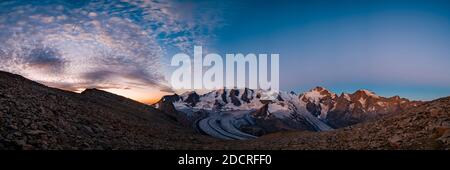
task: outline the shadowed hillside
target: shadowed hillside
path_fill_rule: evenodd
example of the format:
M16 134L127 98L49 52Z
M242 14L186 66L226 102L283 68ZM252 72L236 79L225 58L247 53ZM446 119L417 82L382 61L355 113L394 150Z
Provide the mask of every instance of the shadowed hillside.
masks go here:
M0 71L0 149L175 149L185 149L202 147L196 143L207 143L215 140L202 136L194 135L192 130L181 127L157 110L151 107L120 96L99 90L91 89L79 94L47 87L24 78L20 76Z

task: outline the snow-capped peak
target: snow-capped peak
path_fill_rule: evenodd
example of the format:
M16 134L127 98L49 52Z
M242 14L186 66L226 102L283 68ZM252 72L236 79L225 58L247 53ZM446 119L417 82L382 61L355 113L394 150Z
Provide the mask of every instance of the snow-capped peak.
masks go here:
M318 87L320 86L316 87L307 92L303 93L300 97L300 100L305 101L305 102L308 101L315 103L319 103L322 99L327 97L333 99L336 97L337 97L335 93L331 92L328 90L322 87Z
M365 89L361 89L363 90L358 90L353 94L359 94L357 93L362 94L364 94L366 96L375 98L379 98L380 97L373 92Z

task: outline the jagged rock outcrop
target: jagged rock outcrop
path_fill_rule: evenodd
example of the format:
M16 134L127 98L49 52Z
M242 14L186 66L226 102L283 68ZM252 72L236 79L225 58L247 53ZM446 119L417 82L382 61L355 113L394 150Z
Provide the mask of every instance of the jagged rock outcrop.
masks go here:
M259 118L266 119L270 117L271 115L268 109L269 108L269 104L264 104L261 108L257 110L250 114L254 117L257 118Z
M241 104L241 103L238 97L239 95L239 91L235 89L231 89L229 93L229 96L233 105L238 106L242 105Z
M189 93L184 101L185 102L189 104L189 105L193 107L194 106L199 102L199 100L200 96L194 91L190 93Z
M377 119L382 116L392 113L398 112L406 109L412 107L418 106L421 102L415 101L410 101L407 99L396 96L388 98L379 96L374 93L367 90L359 90L351 94L343 93L339 96L329 91L322 87L317 87L299 96L299 98L306 105L306 109L312 114L327 122L326 123L335 128L339 128L348 126L363 122Z
M249 94L251 94L255 91L252 90L247 88L245 88L243 93L241 97L241 100L247 103L251 103L250 102L253 98L254 97Z
M269 111L269 101L260 108L251 113L251 117L253 118L254 123L242 126L240 129L245 132L253 135L258 136L281 131L294 131L298 130L315 131L315 128L300 114L295 111L291 113L288 117L284 118L278 118Z

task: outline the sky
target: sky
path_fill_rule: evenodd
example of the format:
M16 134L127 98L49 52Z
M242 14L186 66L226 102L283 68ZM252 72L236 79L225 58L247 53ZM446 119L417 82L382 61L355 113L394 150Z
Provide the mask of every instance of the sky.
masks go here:
M1 0L0 8L0 70L16 73L50 86L78 92L88 88L98 88L148 103L154 102L164 95L178 91L170 87L170 76L175 68L170 66L170 61L173 55L181 52L193 55L192 50L195 45L201 45L206 53L213 52L224 56L228 53L276 53L280 55L280 88L285 91L304 92L316 86L323 86L337 93L345 92L350 93L358 89L367 89L383 96L392 96L397 95L416 100L429 100L450 95L450 0L388 0L325 0L303 1L235 0L225 1L211 0L207 1L123 0L110 1L102 0L91 1L57 0L28 1L24 0Z

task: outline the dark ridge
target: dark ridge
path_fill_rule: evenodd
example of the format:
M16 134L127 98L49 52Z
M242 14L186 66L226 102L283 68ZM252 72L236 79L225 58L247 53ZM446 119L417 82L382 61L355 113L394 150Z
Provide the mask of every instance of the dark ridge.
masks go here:
M21 76L0 71L0 149L89 149L171 149L176 148L180 149L199 148L204 146L198 143L211 143L216 140L203 136L196 135L193 130L181 126L169 118L162 112L152 107L127 98L96 89L89 89L80 94L48 87L25 78ZM198 142L193 144L192 139Z

